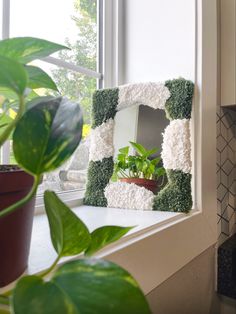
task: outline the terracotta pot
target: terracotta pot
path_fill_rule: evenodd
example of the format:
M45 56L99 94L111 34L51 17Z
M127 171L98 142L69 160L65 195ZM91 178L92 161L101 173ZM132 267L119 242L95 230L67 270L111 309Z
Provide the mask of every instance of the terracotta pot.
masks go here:
M6 216L0 218L0 288L15 280L24 272L27 267L30 245L35 201L35 197L25 205ZM30 190L33 184L33 177L18 168L18 170L2 171L2 166L0 166L0 211L24 197Z
M155 193L157 192L157 188L158 186L157 181L153 180L146 179L142 178L120 178L119 180L123 182L129 183L133 183L137 185L145 188Z

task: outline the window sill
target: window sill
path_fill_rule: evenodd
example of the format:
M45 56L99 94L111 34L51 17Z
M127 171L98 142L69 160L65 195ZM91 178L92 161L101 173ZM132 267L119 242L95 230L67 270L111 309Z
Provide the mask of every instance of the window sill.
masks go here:
M137 280L146 294L159 285L181 268L206 249L215 243L215 234L210 229L206 219L201 211L193 211L189 214L152 211L141 211L117 209L86 206L82 205L74 208L74 212L83 220L91 231L101 226L108 225L135 226L127 235L97 253L94 257L105 258L120 265L129 271ZM56 254L52 246L50 238L49 228L46 215L36 215L34 219L31 247L29 262L29 266L26 272L28 274L35 274L49 267L56 258ZM61 260L61 264L72 257L69 257ZM7 290L12 287L14 283L3 289Z
M86 224L90 231L102 226L106 225L135 226L128 234L118 241L99 252L96 256L103 257L116 251L125 246L129 245L133 242L140 240L148 235L152 231L167 225L185 217L185 215L180 213L129 210L117 209L100 207L86 206L82 205L74 208L74 211L82 221ZM30 254L28 273L33 274L41 271L47 268L56 259L56 254L51 243L48 223L46 215L37 215L34 219L31 247Z
M193 211L189 214L151 211L140 211L95 207L82 205L74 208L74 212L83 220L91 231L101 226L106 225L136 226L125 236L118 241L106 247L95 255L97 257L105 258L119 264L130 272L137 280L146 294L159 285L180 269L194 258L216 242L215 231L210 228L208 217L204 215L202 211ZM51 244L47 219L45 215L39 215L35 217L28 273L32 274L39 272L47 267L54 261L56 254ZM62 263L71 258L68 258L61 261Z

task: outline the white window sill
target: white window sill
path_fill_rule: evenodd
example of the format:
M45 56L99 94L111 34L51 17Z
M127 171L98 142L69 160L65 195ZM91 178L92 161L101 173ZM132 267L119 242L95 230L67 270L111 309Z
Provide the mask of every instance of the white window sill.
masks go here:
M210 232L209 226L202 212L198 211L193 211L189 214L152 211L142 211L117 209L87 206L82 205L78 207L74 207L74 211L85 223L91 231L99 227L106 225L135 226L129 233L115 243L111 244L97 253L95 257L105 258L114 262L120 265L126 269L136 278L144 292L146 294L159 285L194 258L215 242L215 234ZM29 265L26 274L35 274L49 267L56 258L56 254L51 243L48 224L46 215L35 215L34 221L30 254ZM13 282L10 286L0 289L4 291L10 289L14 284ZM60 261L62 263L69 259L77 258L79 257L70 257Z
M133 242L140 240L148 235L152 231L177 221L181 218L186 217L186 215L179 213L129 210L109 208L88 206L84 205L74 208L74 211L78 216L87 226L90 231L102 226L106 225L135 226L128 234L118 241L99 252L96 256L103 257L116 251L125 246L129 245ZM37 273L45 269L52 264L56 257L56 253L53 248L50 238L49 228L46 215L37 215L34 219L32 238L29 262L28 273L31 274Z

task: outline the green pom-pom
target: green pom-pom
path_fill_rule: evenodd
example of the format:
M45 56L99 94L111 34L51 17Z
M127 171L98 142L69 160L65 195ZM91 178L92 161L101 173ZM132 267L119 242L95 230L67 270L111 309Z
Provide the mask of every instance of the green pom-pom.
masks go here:
M154 201L153 209L156 210L164 211L183 212L187 213L191 210L192 206L191 183L191 174L185 173L179 170L167 170L168 183L158 194L155 198Z
M191 81L180 78L181 79L176 79L167 81L166 80L165 85L169 90L171 94L170 98L166 101L165 109L167 117L169 120L180 119L190 119L191 117L192 105L192 101L194 89L194 85Z
M87 190L83 203L84 203L84 205L94 206L107 207L107 200L104 195L104 191L97 190L89 193Z
M86 191L84 200L84 204L88 205L97 206L102 206L106 207L107 205L107 201L104 195L104 190L108 183L113 173L113 165L114 165L112 156L108 158L105 158L101 161L90 161L88 170L88 174Z
M117 110L116 110L118 102L119 93L119 89L117 88L113 88L115 89L111 89L97 90L93 95L92 116L92 128L94 128L100 125L105 122L110 118L114 119Z

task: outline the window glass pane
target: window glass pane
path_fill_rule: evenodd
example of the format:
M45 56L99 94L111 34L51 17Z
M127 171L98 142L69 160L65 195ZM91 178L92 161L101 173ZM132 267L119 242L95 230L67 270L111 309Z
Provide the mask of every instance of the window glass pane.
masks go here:
M97 0L42 0L38 1L34 0L11 0L11 14L10 37L24 36L30 36L42 38L68 46L72 51L62 51L53 55L68 62L70 62L96 71L97 39Z

